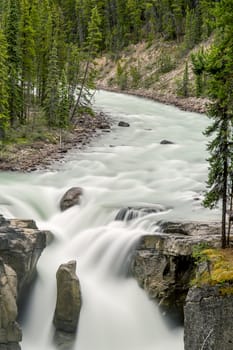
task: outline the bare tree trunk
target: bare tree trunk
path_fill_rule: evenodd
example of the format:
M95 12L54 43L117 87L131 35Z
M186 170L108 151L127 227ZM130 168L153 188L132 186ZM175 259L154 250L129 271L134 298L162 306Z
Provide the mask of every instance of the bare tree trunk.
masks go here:
M232 185L230 197L230 203L229 216L228 225L227 240L227 245L229 248L230 242L230 233L231 229L232 217L233 199L233 182Z
M222 248L226 248L226 219L227 201L227 187L228 171L227 152L227 147L226 145L226 150L224 162L223 177L223 189L222 208L222 236L221 240L222 244Z
M80 89L79 94L76 101L73 109L72 110L70 117L70 121L72 121L77 110L81 99L82 94L87 77L90 63L90 59L87 60L89 61L87 61L84 74Z

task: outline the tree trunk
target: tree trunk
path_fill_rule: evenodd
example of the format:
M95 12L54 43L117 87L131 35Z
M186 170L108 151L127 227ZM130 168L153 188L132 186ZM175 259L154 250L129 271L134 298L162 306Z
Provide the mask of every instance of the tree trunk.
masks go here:
M226 248L226 219L227 201L227 188L228 170L227 151L227 145L225 148L224 156L225 155L224 159L223 180L223 188L222 207L222 236L221 238L222 248Z
M88 59L88 62L87 60L86 65L84 75L80 88L79 94L76 101L73 109L70 116L70 121L72 122L74 118L76 112L79 106L80 101L82 96L82 94L87 77L90 63L90 59Z

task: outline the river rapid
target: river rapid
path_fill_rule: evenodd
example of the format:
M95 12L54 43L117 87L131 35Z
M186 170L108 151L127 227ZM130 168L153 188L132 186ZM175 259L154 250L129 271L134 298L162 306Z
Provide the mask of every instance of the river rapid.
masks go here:
M68 153L65 159L52 165L49 170L27 174L15 173L0 173L0 212L7 217L35 219L39 228L52 230L55 239L44 251L39 261L37 281L27 301L25 310L21 317L23 332L22 350L53 350L58 348L53 341L54 331L52 322L56 299L56 272L59 265L73 259L77 260L77 273L80 279L83 301L77 336L72 345L73 350L183 350L183 330L179 326L168 324L156 305L150 301L144 291L139 288L136 282L128 273L130 257L139 238L144 234L153 234L158 228L156 224L158 220L184 219L197 220L216 220L220 212L204 209L201 204L207 174L206 151L206 141L202 132L208 124L207 118L203 115L181 111L175 107L163 105L149 100L120 94L100 91L95 94L95 108L111 115L115 121L111 133L103 133L82 151L73 150ZM149 214L127 222L114 220L120 208L129 206L161 208L162 212ZM66 190L74 186L81 186L84 190L81 206L72 208L61 213L59 209L59 201ZM130 123L130 128L125 128L117 126L120 120ZM159 144L164 139L174 142L174 144Z

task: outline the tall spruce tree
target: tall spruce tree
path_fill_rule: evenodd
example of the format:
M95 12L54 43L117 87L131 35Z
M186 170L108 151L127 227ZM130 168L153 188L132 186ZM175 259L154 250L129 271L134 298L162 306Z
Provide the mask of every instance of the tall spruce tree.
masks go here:
M5 135L5 131L8 126L9 122L8 100L9 87L8 84L8 75L7 58L8 60L7 51L7 42L4 34L1 28L0 31L0 48L1 46L0 55L0 140L4 139Z
M54 39L50 55L48 70L48 76L46 84L45 94L44 107L46 117L48 125L49 127L56 126L58 123L58 119L60 100L60 88L59 84L60 80L59 77L58 60L57 43Z
M35 59L35 33L32 24L31 12L31 8L28 0L21 0L21 6L20 29L20 42L21 56L22 60L21 63L22 67L21 70L22 74L21 79L21 83L23 98L23 111L21 119L21 123L25 123L28 117L32 101L31 97L33 93L33 86L35 75L35 65L34 67Z
M21 53L19 41L19 35L20 5L19 0L9 0L9 6L7 11L5 31L7 41L8 61L7 61L9 69L8 73L9 79L9 96L8 100L10 120L12 126L17 120L20 120L22 113L22 96L20 80L21 78Z
M217 205L220 199L222 202L222 247L225 248L228 243L226 236L226 221L227 207L232 188L233 174L233 145L232 140L233 136L232 132L233 128L233 59L233 1L222 0L216 7L216 12L218 31L218 35L214 45L209 53L205 56L205 71L208 75L209 79L209 97L213 100L209 107L209 116L213 121L211 126L207 128L205 134L208 136L213 135L213 139L208 143L208 149L210 153L209 164L209 168L208 185L209 189L205 196L204 205L211 208Z

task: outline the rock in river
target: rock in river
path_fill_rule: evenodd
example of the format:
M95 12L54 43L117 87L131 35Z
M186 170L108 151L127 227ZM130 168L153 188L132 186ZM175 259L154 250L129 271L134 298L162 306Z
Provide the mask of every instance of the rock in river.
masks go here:
M70 188L63 196L60 202L60 207L61 211L64 211L75 205L79 205L80 203L80 197L82 196L83 192L82 188L78 187L72 187L74 188Z
M57 299L55 312L53 321L55 326L57 330L70 333L75 333L78 323L81 306L81 297L80 284L78 278L76 274L76 261L71 261L66 264L62 264L59 268L56 275L57 281Z
M16 321L18 311L17 310L16 297L17 299L17 276L14 270L3 262L2 258L0 258L0 349L6 348L7 349L19 349L19 345L17 343L22 340L22 333L20 328Z
M123 127L129 127L130 125L130 124L124 121L120 121L118 124L118 126Z

